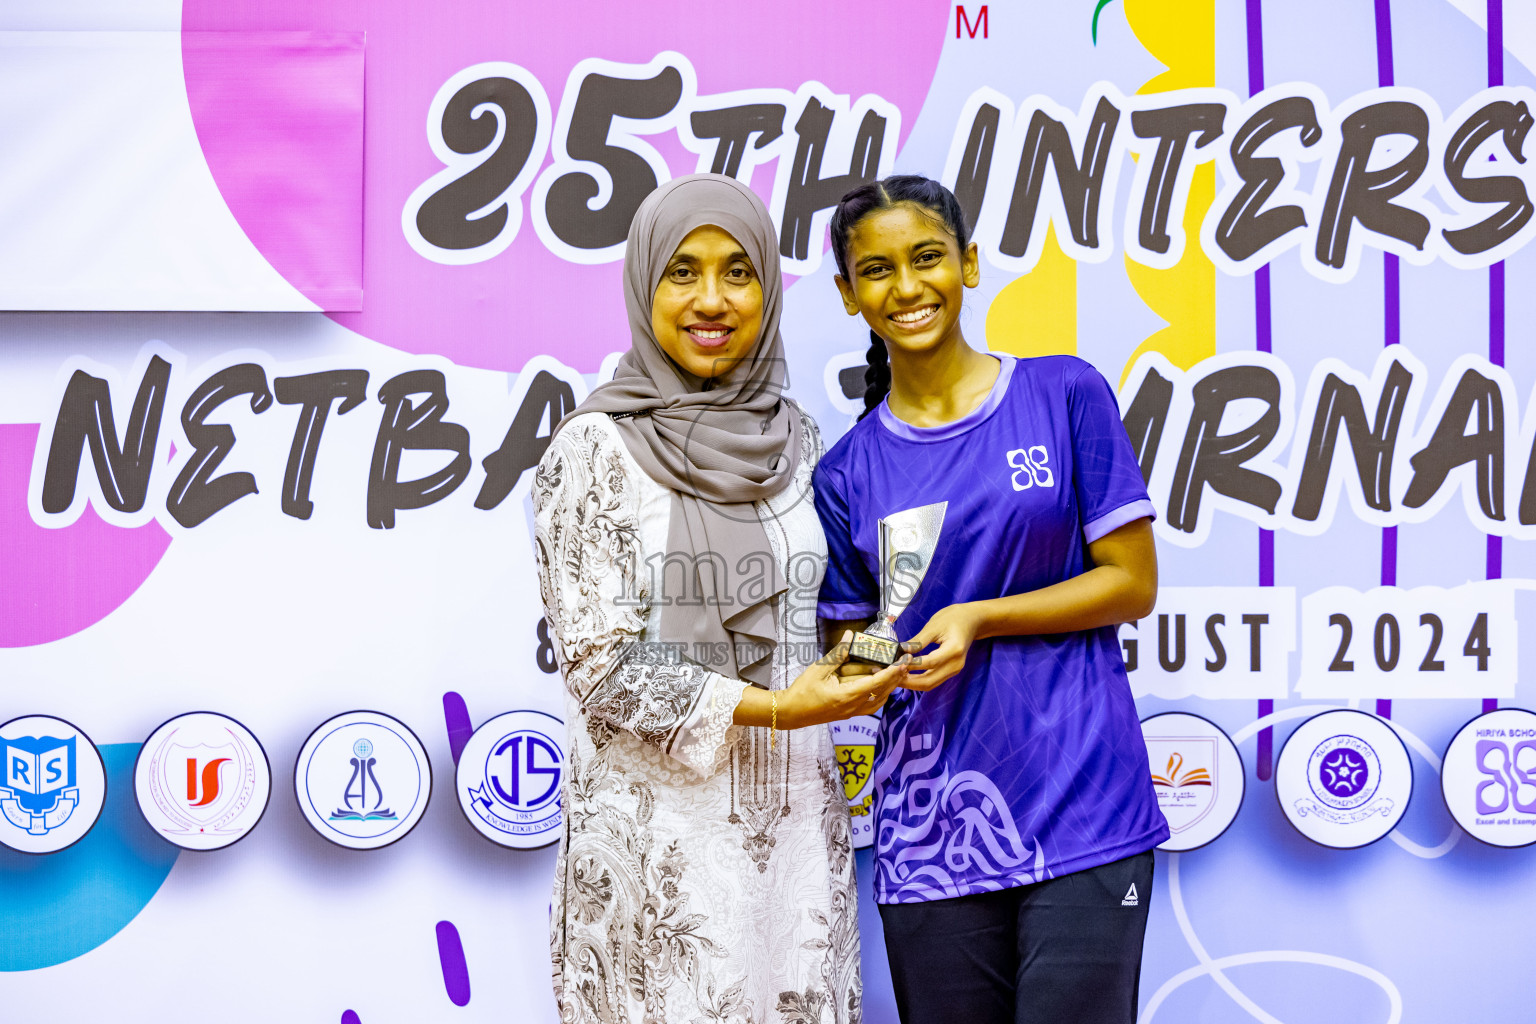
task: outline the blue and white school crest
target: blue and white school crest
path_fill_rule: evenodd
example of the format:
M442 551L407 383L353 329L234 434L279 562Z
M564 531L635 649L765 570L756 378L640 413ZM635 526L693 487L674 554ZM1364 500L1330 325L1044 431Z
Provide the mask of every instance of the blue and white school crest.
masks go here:
M476 831L501 846L531 850L556 841L562 821L561 789L564 771L565 726L560 719L539 711L512 711L493 718L478 728L460 753L456 775L456 790L461 808Z
M0 729L0 843L26 853L51 853L71 845L85 835L99 817L105 798L105 776L101 758L89 738L68 722L47 716L32 716L11 720Z

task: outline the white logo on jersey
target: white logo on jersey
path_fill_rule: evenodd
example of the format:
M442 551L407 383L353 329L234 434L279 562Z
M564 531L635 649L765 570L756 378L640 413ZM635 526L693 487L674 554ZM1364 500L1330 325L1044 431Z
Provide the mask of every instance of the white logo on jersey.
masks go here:
M1007 456L1008 464L1016 470L1012 477L1012 484L1015 491L1021 491L1035 486L1046 487L1054 487L1054 476L1048 465L1049 457L1046 449L1042 444L1010 451Z
M1139 898L1134 881L1121 902L1123 906L1139 906Z

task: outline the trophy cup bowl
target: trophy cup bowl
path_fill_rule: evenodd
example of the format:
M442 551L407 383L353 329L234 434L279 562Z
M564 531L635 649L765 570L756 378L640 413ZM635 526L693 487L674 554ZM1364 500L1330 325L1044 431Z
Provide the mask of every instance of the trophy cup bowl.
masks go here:
M855 634L849 649L849 659L882 667L892 665L903 652L893 625L911 603L932 561L947 509L947 501L893 513L880 519L878 524L881 603L877 618L867 629Z

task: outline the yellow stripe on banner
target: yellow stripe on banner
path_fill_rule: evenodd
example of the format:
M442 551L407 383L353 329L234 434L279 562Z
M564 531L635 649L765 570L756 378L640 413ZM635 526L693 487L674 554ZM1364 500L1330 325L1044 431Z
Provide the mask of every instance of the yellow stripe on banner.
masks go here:
M1216 195L1214 165L1207 163L1196 167L1183 221L1186 236L1185 251L1180 261L1170 269L1152 269L1125 257L1128 279L1139 296L1168 326L1152 334L1136 348L1122 371L1121 384L1137 358L1146 351L1158 351L1176 366L1186 369L1215 353L1215 268L1199 244L1200 226ZM1215 86L1215 0L1125 0L1125 15L1139 42L1168 69L1147 82L1137 92L1143 94L1186 88Z
M1039 261L1029 273L1020 276L999 291L988 310L985 325L985 335L989 349L1024 357L1058 354L1077 354L1077 263L1065 254L1057 241L1053 227L1048 224L1046 237Z

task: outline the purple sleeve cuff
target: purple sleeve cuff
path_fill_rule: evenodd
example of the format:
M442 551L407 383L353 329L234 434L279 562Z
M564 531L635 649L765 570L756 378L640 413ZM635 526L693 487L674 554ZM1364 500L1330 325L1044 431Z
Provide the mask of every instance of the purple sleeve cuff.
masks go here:
M873 618L878 612L878 605L874 603L860 602L819 601L817 609L818 617L829 620L840 621L848 621Z
M1090 544L1117 529L1138 519L1145 518L1155 519L1157 514L1151 499L1138 499L1115 509L1083 525L1083 535L1085 544Z

